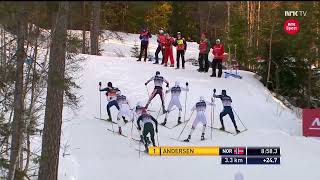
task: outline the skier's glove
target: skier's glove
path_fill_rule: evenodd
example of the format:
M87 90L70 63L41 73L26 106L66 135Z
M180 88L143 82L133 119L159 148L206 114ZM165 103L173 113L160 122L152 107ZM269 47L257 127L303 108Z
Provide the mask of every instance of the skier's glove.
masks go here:
M141 127L136 128L140 131L141 131Z
M186 82L186 86L188 86L188 82Z
M100 87L102 85L100 81L99 84Z
M147 83L145 83L145 86L147 86Z
M165 86L168 88L169 87L169 83Z

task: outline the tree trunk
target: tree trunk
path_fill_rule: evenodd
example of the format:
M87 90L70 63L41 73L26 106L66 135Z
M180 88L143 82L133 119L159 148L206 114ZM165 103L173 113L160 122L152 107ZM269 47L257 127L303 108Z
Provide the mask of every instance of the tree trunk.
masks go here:
M90 35L91 41L91 55L98 55L99 53L99 41L100 23L100 12L101 2L99 1L95 1L93 2L92 15L92 22Z
M208 28L210 20L211 12L211 2L208 2L208 6L209 10L208 9L209 13L208 11L208 17L207 18L205 31L208 32Z
M59 160L60 141L62 121L63 99L64 91L65 69L66 44L67 32L67 28L69 5L69 1L60 1L59 4L59 9L57 13L55 22L52 27L52 38L50 46L50 56L48 78L48 82L46 102L45 116L44 121L44 127L42 139L42 148L41 157L38 180L57 180Z
M268 89L269 86L268 85L270 78L271 60L272 62L272 42L273 34L275 23L275 15L274 18L271 20L273 21L272 24L272 28L270 33L269 48L269 56L268 61L269 59L268 67L267 80L266 85Z
M257 31L256 44L256 48L258 51L258 55L259 53L259 43L260 29L260 15L261 3L262 2L258 1L258 10L257 14L258 12L257 17Z
M230 62L231 55L230 40L230 1L227 1L227 38L228 48L228 52L229 56L228 57L228 61Z
M16 172L18 167L19 157L22 145L24 128L24 124L23 115L24 111L23 88L23 73L25 54L24 50L25 30L26 25L24 20L26 16L24 6L21 6L19 11L17 15L17 27L18 31L17 36L17 49L16 56L17 60L16 67L15 83L14 106L14 113L12 125L12 135L11 146L10 163L9 167L8 180L12 180L16 179Z
M86 22L87 21L83 20L82 29L82 54L86 54ZM85 1L83 1L82 10L82 16L85 17L86 17L85 10Z

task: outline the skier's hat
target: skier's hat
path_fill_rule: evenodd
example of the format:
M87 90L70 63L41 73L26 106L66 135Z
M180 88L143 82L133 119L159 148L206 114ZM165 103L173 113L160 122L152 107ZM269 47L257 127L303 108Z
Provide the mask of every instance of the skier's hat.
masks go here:
M177 32L177 35L181 35L181 32Z
M158 71L156 71L156 75L160 75L160 72Z
M107 85L108 87L112 87L112 82L108 82Z

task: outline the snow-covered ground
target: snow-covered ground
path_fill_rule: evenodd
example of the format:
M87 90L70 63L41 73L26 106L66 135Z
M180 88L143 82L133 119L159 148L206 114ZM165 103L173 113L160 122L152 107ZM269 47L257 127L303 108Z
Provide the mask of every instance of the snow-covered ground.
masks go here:
M122 42L112 38L102 43L102 48L104 49L103 56L96 56L84 55L88 58L82 65L84 70L79 73L80 77L78 81L81 87L79 93L82 97L82 107L75 113L65 108L62 141L62 145L66 144L70 146L61 150L59 173L59 180L99 180L110 179L114 180L137 179L152 179L156 180L171 179L192 180L196 179L207 180L217 179L222 180L232 180L236 172L242 172L245 180L288 180L319 180L320 150L320 142L314 139L306 138L301 135L301 122L292 111L283 106L280 102L272 97L269 92L259 81L254 78L253 73L241 71L242 80L231 78L211 78L209 73L205 74L196 72L197 67L187 64L185 70L176 70L172 68L155 65L149 62L136 62L136 58L130 58L130 50L136 40L139 45L138 35L127 34L121 34L125 40ZM186 117L190 117L190 108L202 95L209 101L215 87L219 94L222 89L226 89L228 93L233 99L233 107L249 130L236 136L213 130L213 139L210 141L210 128L206 130L207 141L199 142L201 125L199 125L193 135L193 145L220 146L281 146L281 165L220 165L220 157L207 156L201 157L151 157L145 154L139 155L135 148L138 148L138 144L123 137L115 135L106 130L112 124L93 118L99 116L99 104L100 98L98 88L99 81L105 86L109 80L129 98L131 107L135 105L137 101L147 102L147 92L144 82L152 76L158 70L173 85L175 81L180 81L182 85L188 80L190 89L187 100L187 112ZM184 126L180 126L170 130L159 125L159 139L160 145L187 145L169 138L177 137ZM219 113L222 109L221 101L216 100L216 106L214 112L214 127L220 127ZM196 43L188 43L187 58L197 58L198 52ZM169 115L168 126L174 125L178 119L176 110ZM156 97L149 108L157 111L160 107L160 98ZM102 93L102 116L106 119L106 99ZM153 54L156 48L156 41L153 37L150 44L150 53ZM234 131L230 119L226 115L225 120L226 128ZM192 126L189 122L181 138L186 138ZM130 135L131 123L127 123L122 132ZM117 57L114 51L120 51L127 57ZM116 119L117 110L113 107L112 111L113 119ZM207 120L210 125L210 109L207 109ZM185 95L183 92L180 100L184 106ZM138 132L134 127L133 136L138 138ZM244 130L239 121L238 121L239 130ZM161 116L157 121L162 122L165 116ZM150 92L153 88L151 82L148 86ZM171 98L167 97L166 106ZM155 117L158 113L152 113Z

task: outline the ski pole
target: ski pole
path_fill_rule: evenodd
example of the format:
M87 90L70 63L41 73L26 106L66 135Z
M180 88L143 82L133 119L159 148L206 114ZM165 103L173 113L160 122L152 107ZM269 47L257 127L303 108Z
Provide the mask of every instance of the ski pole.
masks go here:
M101 86L101 82L99 82L99 86L100 98L100 116L99 116L101 120L101 90L100 92Z
M150 95L147 85L145 85L148 96L148 102L150 98ZM151 106L152 102L151 100L149 106Z
M185 103L185 107L184 118L184 123L186 119L185 120L187 106L187 97L188 91L186 91ZM186 86L188 89L188 82L186 82Z
M182 135L183 132L187 124L186 122L185 125L178 137L177 140L179 140L181 135ZM187 122L190 120L193 114L194 110L193 110Z
M247 129L247 128L242 121L232 106L232 109L235 113L237 117L238 118L242 125L245 129L246 131Z
M213 104L211 110L211 139L212 141L213 128L214 114L214 110L215 102L214 104L215 100L215 95L214 98L212 102L213 102ZM214 95L216 91L216 90L215 88L213 91Z
M160 147L159 138L158 137L158 133L156 133L157 137L158 145L158 147Z
M157 115L156 119L159 119L157 118L161 115L160 114L161 109L166 110L161 107L160 108ZM165 103L166 94L168 93L165 93L163 97L163 103Z
M140 157L141 145L140 141L139 144L139 159ZM139 130L140 138L141 136L141 132Z

